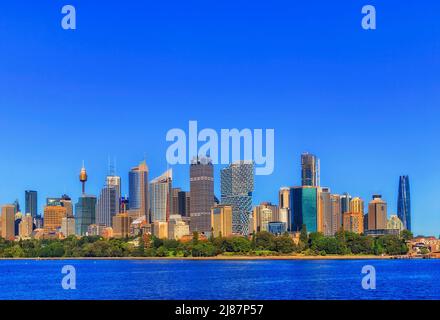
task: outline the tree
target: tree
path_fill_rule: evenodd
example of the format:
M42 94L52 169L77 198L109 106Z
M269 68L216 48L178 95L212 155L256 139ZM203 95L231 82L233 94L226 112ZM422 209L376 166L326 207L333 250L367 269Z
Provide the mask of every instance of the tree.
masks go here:
M192 251L192 256L195 257L209 257L217 255L216 249L214 245L212 243L208 242L202 242L193 246Z
M156 251L156 255L159 257L167 257L168 255L168 250L164 247L166 246L163 246L159 247Z
M282 235L284 236L276 237L274 243L275 249L276 251L284 254L288 254L294 252L296 248L295 244L292 238L288 235Z
M261 231L263 232L258 232L256 235L255 243L256 249L265 250L273 250L274 248L274 240L275 236L272 234L266 231Z
M413 233L411 231L404 229L406 230L401 231L400 235L405 241L409 241L409 240L413 239Z
M193 238L192 240L193 244L197 244L199 241L199 233L196 231L194 231L193 234Z
M308 237L307 228L305 224L303 224L301 228L300 235L300 239L299 237L300 243L302 248L305 249L308 247Z

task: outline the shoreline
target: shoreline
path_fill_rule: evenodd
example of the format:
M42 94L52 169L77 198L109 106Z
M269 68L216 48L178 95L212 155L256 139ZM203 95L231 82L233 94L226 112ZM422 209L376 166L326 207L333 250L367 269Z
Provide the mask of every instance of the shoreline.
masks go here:
M156 261L222 261L239 261L278 260L282 261L289 260L304 260L302 261L311 260L394 260L399 258L391 256L358 255L360 256L350 255L335 256L330 255L326 256L303 256L299 255L297 256L227 256L205 257L56 257L34 258L0 258L0 261L15 260L55 261L72 260L112 260L116 261L120 260L133 261L149 261L147 260ZM413 259L405 258L407 260L411 260Z

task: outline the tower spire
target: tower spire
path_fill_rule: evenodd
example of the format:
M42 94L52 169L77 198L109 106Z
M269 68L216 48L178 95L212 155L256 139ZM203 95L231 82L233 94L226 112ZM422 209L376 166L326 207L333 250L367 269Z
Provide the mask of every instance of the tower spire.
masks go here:
M80 181L82 184L82 194L85 194L85 183L87 182L88 178L87 172L85 168L84 159L83 161L82 170L81 168L79 179L80 177Z

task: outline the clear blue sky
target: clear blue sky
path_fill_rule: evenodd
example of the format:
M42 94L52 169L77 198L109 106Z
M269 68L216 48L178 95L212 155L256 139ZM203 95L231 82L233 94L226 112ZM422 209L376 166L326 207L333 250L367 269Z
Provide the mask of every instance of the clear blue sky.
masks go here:
M440 3L436 1L246 1L240 0L208 1L133 1L23 1L2 2L0 10L0 203L12 203L17 197L24 207L24 189L38 190L40 206L47 196L59 196L66 191L75 201L80 192L78 174L84 158L89 174L88 192L97 194L105 181L108 155L117 157L119 173L127 191L127 171L146 156L153 177L165 171L166 132L172 128L186 128L189 120L197 120L202 128L275 128L275 174L256 179L255 203L265 200L277 201L278 187L300 184L299 158L302 151L315 152L321 159L321 182L336 193L349 192L368 201L373 193L381 193L389 203L390 213L396 212L398 175L410 174L414 232L438 235L440 231L439 171L440 33ZM366 31L361 28L361 7L366 4L375 4L377 11L377 31ZM77 9L77 31L61 30L61 6L72 3ZM174 167L175 185L188 188L188 167ZM219 172L216 168L216 187L218 196Z

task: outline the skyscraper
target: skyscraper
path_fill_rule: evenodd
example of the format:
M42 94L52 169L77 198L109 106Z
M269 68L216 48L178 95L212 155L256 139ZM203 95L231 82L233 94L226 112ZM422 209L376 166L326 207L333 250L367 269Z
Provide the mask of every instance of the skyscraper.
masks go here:
M65 194L63 195L62 196L60 202L62 206L66 208L66 211L67 217L73 217L73 206L71 198L67 195Z
M37 192L38 191L26 190L25 193L25 214L29 213L30 215L31 213L32 218L35 218L37 216L38 212Z
M404 229L411 231L411 210L410 191L409 176L400 176L399 179L398 202L397 208L398 217L403 223Z
M292 225L291 226L291 231L301 231L303 225L305 225L308 232L318 232L318 188L311 186L303 186L301 187L295 187L291 188L290 192L291 214L292 215L291 220Z
M343 227L344 231L347 231L359 234L362 234L364 231L364 223L363 219L364 217L362 213L360 212L345 212L343 215Z
M189 206L187 203L189 199L189 192L181 191L178 192L177 201L177 209L178 209L177 213L183 217L189 217ZM174 201L173 199L173 203L174 205Z
M254 170L255 170L253 161L236 161L225 168L221 170L221 204L231 205L233 209L232 224L234 234L248 235L250 231L249 228L250 219L252 214L252 197L254 189ZM191 195L191 197L191 203L193 200Z
M373 230L385 230L387 227L387 203L382 199L381 195L373 195L373 200L369 203L368 212L368 230L372 231Z
M320 174L320 168L319 159L315 155L308 153L303 153L301 156L301 170L302 186L319 186Z
M23 218L19 225L19 235L20 239L25 239L30 237L32 233L33 229L33 218L30 213L27 213Z
M15 212L16 208L15 205L4 205L1 209L1 215L0 219L1 225L1 237L7 240L14 240L15 236Z
M59 206L46 206L44 209L44 228L46 233L59 231L61 227L62 223L62 219L66 217L67 215L67 211L65 207Z
M150 197L151 222L162 221L169 221L169 217L171 213L173 203L172 186L172 169L168 169L165 173L151 181L149 189Z
M115 238L125 238L129 236L130 232L130 227L132 220L132 219L128 214L124 213L121 213L116 215L112 218L113 234Z
M331 196L332 212L332 223L331 234L333 235L339 231L341 230L343 223L343 219L341 205L341 196L337 194L332 194Z
M182 215L179 210L179 204L180 206L179 199L179 193L181 192L181 188L172 188L172 206L171 215Z
M350 203L352 198L351 195L346 192L345 193L341 195L341 216L343 216L343 214L350 211Z
M149 212L149 191L148 178L149 170L147 165L144 160L139 166L132 168L129 174L129 204L130 208L128 214L133 218L145 217L147 221L150 221Z
M268 231L270 221L271 222L280 222L279 215L279 209L278 207L267 202L264 202L254 208L253 213L253 231L255 232Z
M107 177L106 184L102 190L97 202L96 219L96 224L100 226L105 226L110 227L112 224L112 219L115 215L119 213L120 189L120 185L111 182L117 182L119 177L111 176L113 177Z
M190 218L191 216L190 226L191 232L197 231L198 232L211 232L211 208L214 204L214 177L212 161L208 158L203 157L199 158L193 159L190 168Z
M358 212L364 214L364 202L361 198L357 197L356 197L352 199L350 203L350 212Z
M89 225L96 223L96 204L97 200L95 196L83 194L78 200L75 206L75 220L76 234L80 236L86 235Z
M86 195L85 190L86 192L85 186L87 179L87 173L85 168L83 164L80 174L80 181L82 184L82 194L75 206L76 233L81 236L86 235L88 230L89 225L95 224L96 220L96 197L91 195Z
M328 188L320 188L319 193L319 220L320 224L319 228L322 233L327 236L331 236L335 233L333 233L332 210L332 205L330 189Z
M279 202L280 220L281 222L285 222L287 227L287 230L290 231L291 224L290 217L291 219L290 208L290 188L286 187L282 187L279 191Z

